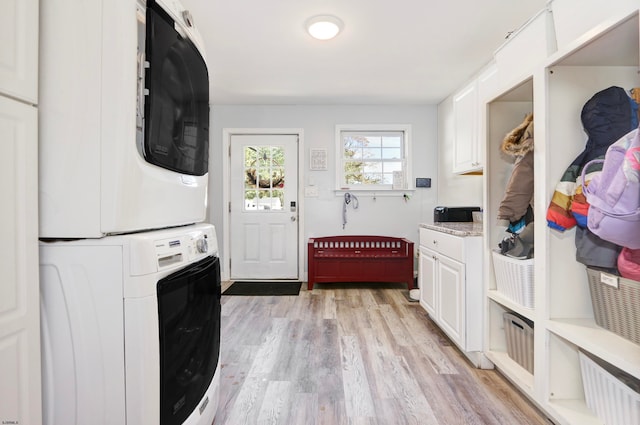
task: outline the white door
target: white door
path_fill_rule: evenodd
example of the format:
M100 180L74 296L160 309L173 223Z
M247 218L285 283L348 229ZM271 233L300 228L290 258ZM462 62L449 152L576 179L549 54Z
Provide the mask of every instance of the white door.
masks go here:
M245 279L298 279L298 135L247 134L231 136L230 199L230 276L232 280Z

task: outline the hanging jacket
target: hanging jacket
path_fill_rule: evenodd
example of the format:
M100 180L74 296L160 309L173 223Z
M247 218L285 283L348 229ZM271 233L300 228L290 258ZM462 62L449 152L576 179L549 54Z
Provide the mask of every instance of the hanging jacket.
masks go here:
M562 231L572 228L578 223L576 216L580 219L582 227L586 226L586 212L588 206L582 192L580 177L584 165L593 159L603 158L608 146L638 126L638 105L621 87L613 86L597 93L584 104L581 114L581 120L584 130L588 137L585 148L572 162L566 170L556 188L547 211L547 222L550 227ZM584 179L589 182L589 175Z
M525 214L532 200L534 191L534 173L533 150L534 146L533 127L533 114L528 114L522 123L508 134L504 139L501 145L501 151L506 154L516 158L510 178L505 189L505 193L498 209L498 219L515 222L521 219Z

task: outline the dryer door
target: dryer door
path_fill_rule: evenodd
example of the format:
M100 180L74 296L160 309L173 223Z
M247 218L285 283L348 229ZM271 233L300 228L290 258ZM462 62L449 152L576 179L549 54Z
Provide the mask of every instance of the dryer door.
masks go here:
M149 63L145 78L148 91L145 102L145 111L144 156L147 161L158 166L184 174L202 176L208 173L209 119L209 84L207 66L202 56L193 42L175 30L176 24L164 10L154 2L150 2L147 10L146 33L146 59Z
M220 344L221 290L219 258L209 257L160 280L157 287L160 341L160 425L180 425L197 408L212 380L218 364Z

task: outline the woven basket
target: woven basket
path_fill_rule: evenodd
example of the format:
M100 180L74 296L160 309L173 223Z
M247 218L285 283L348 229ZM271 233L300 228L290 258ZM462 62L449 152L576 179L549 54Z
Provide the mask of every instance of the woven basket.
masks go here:
M534 259L528 259L524 260L511 258L501 254L500 252L493 250L493 261L497 290L506 297L522 306L531 309L535 307L534 274Z
M606 424L617 425L623 425L640 424L640 380L588 353L580 349L579 356L586 404L596 415L602 421Z
M510 358L511 358L529 372L533 374L534 370L534 337L533 322L515 313L505 312L503 315L503 319L507 345L507 352Z
M588 267L587 271L590 291L596 324L640 345L640 282L609 274L597 269ZM601 282L608 281L617 281L618 288Z

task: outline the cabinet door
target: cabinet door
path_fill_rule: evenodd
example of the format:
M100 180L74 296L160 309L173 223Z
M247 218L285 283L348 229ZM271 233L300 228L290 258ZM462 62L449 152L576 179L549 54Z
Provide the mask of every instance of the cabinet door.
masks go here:
M0 212L0 232L2 239L0 250L0 269L3 273L0 289L0 422L8 424L41 424L39 296L38 262L37 143L37 108L0 95L0 184L0 192L3 202Z
M456 173L462 173L481 169L481 165L478 158L478 141L477 126L479 105L478 107L477 81L475 81L458 92L453 98L454 130L454 158L453 171Z
M451 339L458 343L462 349L466 349L465 336L464 314L465 304L465 265L444 256L438 256L436 270L436 274L438 301L437 309L438 313L438 323Z
M437 320L436 309L436 253L430 250L420 246L419 251L419 277L420 299L420 303L434 320Z
M0 45L0 92L35 104L37 103L38 53L38 0L6 0L1 3L0 20L0 28L2 28L2 41Z

